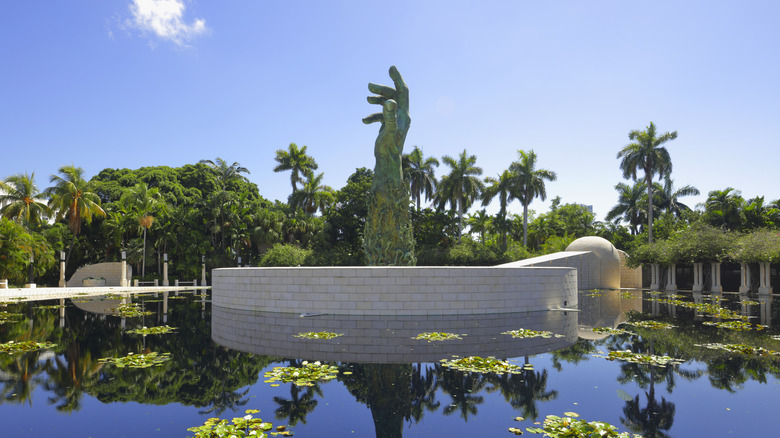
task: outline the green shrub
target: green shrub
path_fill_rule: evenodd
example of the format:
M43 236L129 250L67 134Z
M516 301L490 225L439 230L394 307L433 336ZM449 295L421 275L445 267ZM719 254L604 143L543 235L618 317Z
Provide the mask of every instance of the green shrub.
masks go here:
M308 265L313 262L312 255L312 250L307 249L303 249L295 245L285 244L276 244L266 252L260 261L259 265L266 267L283 267Z

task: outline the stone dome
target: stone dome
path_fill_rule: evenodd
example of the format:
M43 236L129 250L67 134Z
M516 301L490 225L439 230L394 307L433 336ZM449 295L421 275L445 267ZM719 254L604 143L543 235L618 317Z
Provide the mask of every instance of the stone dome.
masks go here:
M620 282L621 260L619 252L609 241L603 238L595 236L587 236L574 240L566 249L566 251L589 251L592 255L592 259L586 268L581 269L589 271L580 273L581 277L587 275L590 281L587 283L602 288L616 289L620 288Z

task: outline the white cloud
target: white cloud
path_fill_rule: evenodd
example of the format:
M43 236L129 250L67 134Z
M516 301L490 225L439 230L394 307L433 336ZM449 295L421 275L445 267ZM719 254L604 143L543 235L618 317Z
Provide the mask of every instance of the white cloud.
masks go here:
M184 23L183 18L185 7L183 0L134 0L129 8L133 18L127 21L128 25L153 34L161 39L170 41L178 45L183 46L191 39L206 32L207 28L204 19L196 19L190 24Z

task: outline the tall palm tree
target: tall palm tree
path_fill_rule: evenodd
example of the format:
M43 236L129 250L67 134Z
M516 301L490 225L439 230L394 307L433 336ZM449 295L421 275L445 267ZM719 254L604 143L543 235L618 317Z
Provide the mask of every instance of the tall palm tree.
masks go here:
M47 205L37 199L40 195L34 181L34 171L32 175L24 174L20 174L8 177L5 181L0 181L0 205L5 204L0 210L0 214L6 218L19 221L20 220L29 225L37 225L41 223L42 219L51 215L51 211Z
M93 216L104 217L105 213L100 204L100 199L98 195L91 191L91 185L83 178L84 170L71 164L58 169L59 175L51 175L50 180L54 185L45 190L44 194L50 198L49 206L55 212L57 220L67 219L69 228L72 234L72 239L66 260L66 265L72 251L76 236L80 234L82 220L90 224Z
M124 205L136 214L136 218L143 232L143 245L142 268L141 275L145 277L146 245L146 240L147 232L151 227L155 220L154 214L163 207L163 202L158 188L149 188L146 183L141 182L132 187L127 189L122 195L119 203Z
M451 169L450 173L443 177L439 185L439 189L436 196L437 200L438 208L443 208L446 203L450 203L451 209L458 211L458 241L460 244L463 225L463 216L466 209L470 207L474 200L479 197L484 187L483 182L477 177L482 174L482 168L476 166L476 155L468 155L465 148L457 160L449 156L444 156L443 160Z
M507 207L508 203L515 199L513 187L514 180L512 172L505 170L497 178L487 177L484 181L486 185L482 195L482 206L486 206L491 203L494 198L498 197L500 209L497 215L497 219L496 223L500 228L502 236L502 244L506 247L506 233L507 229L504 225L507 223L506 219Z
M513 175L514 197L518 199L523 206L523 245L527 247L528 207L533 200L538 197L543 201L546 199L546 193L545 180L550 181L555 181L557 177L556 173L547 169L536 169L537 156L533 150L526 152L522 150L518 150L518 155L519 161L516 161L511 164L509 170Z
M218 157L217 157L215 161L204 159L199 161L199 163L208 165L216 174L222 189L224 190L231 181L236 180L242 180L246 181L246 177L240 174L243 173L250 173L248 169L241 166L237 161L228 166L226 161Z
M302 208L307 215L313 215L318 209L323 211L334 201L334 191L331 187L322 184L324 173L316 175L310 170L306 170L305 174L306 178L301 189L293 193L290 198L290 204L293 209Z
M639 231L639 228L646 218L646 211L643 206L645 193L645 184L640 182L630 186L624 183L619 183L614 187L618 192L618 204L611 209L606 216L606 220L617 223L624 221L628 223L632 235L636 235Z
M304 181L302 177L307 170L314 170L318 169L318 165L314 159L306 154L307 146L305 145L299 148L295 143L290 143L287 151L281 149L277 150L275 160L279 164L272 170L275 172L291 171L291 178L292 191L294 194L297 190L296 183Z
M404 177L410 186L410 192L417 205L417 210L419 213L421 206L421 198L424 193L426 202L433 199L438 184L435 177L434 167L438 167L440 163L437 158L431 157L425 158L421 149L415 145L410 154L404 154L403 159Z
M633 142L623 147L617 154L617 158L622 159L620 165L624 178L637 180L637 171L644 171L644 182L647 190L648 206L648 240L652 243L653 205L653 178L656 173L661 177L672 172L672 164L670 156L663 144L677 138L677 131L665 133L657 137L656 126L651 122L644 131L632 130L628 136Z

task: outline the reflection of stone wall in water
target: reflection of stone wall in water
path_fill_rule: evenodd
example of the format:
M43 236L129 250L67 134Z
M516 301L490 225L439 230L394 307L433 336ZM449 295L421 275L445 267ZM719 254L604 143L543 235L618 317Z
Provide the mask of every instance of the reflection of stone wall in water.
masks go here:
M253 312L214 306L212 310L212 339L219 345L248 353L333 362L384 363L435 363L452 355L507 358L533 355L558 350L572 345L577 339L578 313L556 311L466 316L460 315L402 316L396 317L374 316L318 315L303 318L296 314ZM563 337L517 339L501 333L519 328L552 332ZM461 340L431 342L411 339L422 332L446 332L464 335ZM296 333L326 331L338 333L344 336L328 340L315 340L295 338Z
M370 197L369 212L366 222L364 236L364 247L368 266L378 266L382 265L395 266L415 266L413 233L409 211L409 194L404 187L384 187L373 191Z

